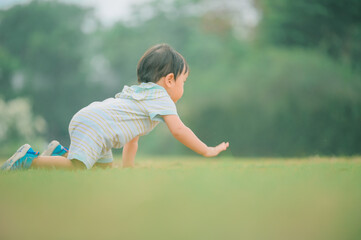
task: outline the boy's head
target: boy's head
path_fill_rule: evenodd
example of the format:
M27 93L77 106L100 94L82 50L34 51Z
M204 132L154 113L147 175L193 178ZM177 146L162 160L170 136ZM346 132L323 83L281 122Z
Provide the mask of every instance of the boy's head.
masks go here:
M152 82L156 83L163 77L167 76L168 74L173 73L175 79L184 72L184 73L188 73L188 65L183 56L173 49L173 48L166 44L158 44L148 49L138 62L137 71L138 83L146 82Z

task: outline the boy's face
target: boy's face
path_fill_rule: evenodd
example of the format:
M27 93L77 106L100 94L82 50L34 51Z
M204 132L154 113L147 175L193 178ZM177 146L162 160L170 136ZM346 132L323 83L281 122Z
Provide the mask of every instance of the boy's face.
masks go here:
M173 101L174 102L176 103L182 96L184 91L184 84L186 81L188 77L189 71L186 73L184 73L184 72L177 77L177 79L173 79L174 83L172 87L169 89L168 93Z

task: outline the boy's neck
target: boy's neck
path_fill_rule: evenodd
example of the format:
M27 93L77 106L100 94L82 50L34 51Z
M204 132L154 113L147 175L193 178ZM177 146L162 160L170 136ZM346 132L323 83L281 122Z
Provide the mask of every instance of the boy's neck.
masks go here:
M167 84L165 82L165 78L164 77L162 78L156 82L156 84L162 87L167 90L169 86L167 86Z

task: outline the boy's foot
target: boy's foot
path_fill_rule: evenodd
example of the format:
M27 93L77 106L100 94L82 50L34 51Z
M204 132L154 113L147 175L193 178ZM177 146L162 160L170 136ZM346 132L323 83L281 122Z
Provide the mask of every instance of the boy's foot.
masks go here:
M6 171L21 169L27 169L30 167L33 160L35 158L39 155L39 152L35 152L31 147L29 144L25 144L18 149L15 154L11 157L2 165L0 169Z
M62 156L68 152L68 150L67 148L62 146L58 141L54 140L48 145L48 146L46 150L40 155L43 156Z

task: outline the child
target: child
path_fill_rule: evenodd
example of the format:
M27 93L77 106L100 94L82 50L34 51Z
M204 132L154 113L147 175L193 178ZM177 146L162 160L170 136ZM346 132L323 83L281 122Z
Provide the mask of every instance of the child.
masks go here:
M125 86L122 92L117 94L114 98L107 99L102 102L94 102L74 115L69 126L69 131L71 142L69 151L55 141L50 144L45 154L39 156L38 152L33 151L30 145L26 144L19 148L15 154L2 165L1 169L8 170L49 167L75 169L84 168L91 169L94 165L103 166L111 166L113 159L111 149L123 147L122 159L124 168L133 166L138 146L138 137L149 133L160 122L165 122L173 136L186 146L202 156L209 157L217 156L221 152L227 149L230 144L224 142L215 147L208 147L187 127L183 123L178 115L175 103L183 96L183 88L189 73L189 68L183 56L166 44L159 44L148 49L138 62L137 73L139 85Z

